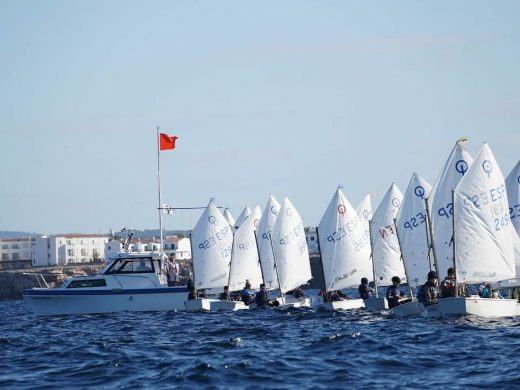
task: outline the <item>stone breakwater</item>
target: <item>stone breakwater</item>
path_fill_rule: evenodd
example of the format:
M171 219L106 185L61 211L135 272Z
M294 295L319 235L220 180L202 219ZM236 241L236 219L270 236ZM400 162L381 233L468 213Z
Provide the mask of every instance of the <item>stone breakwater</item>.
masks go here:
M0 272L0 300L4 300L21 299L24 289L36 287L42 287L42 282L40 277L40 283L36 275L43 275L49 287L53 288L57 287L67 279L73 276L84 276L98 274L104 266L103 263L98 265L88 265L66 266L43 268L33 268ZM323 278L320 260L318 256L311 256L311 267L313 278L305 288L322 288L323 284ZM190 275L191 267L191 261L181 260L179 262L181 269L181 283L186 283Z

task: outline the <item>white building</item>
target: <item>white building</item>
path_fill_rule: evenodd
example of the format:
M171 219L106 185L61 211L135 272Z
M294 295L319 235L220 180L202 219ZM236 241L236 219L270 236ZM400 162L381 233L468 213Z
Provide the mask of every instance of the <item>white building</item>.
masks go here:
M0 269L9 269L26 267L31 265L31 256L32 238L7 238L5 239L0 239Z
M93 262L94 261L104 261L105 242L108 242L108 236L91 234L64 234L66 235L46 236L38 237L33 240L32 251L32 266L50 266L72 264Z
M318 254L319 252L319 246L318 241L317 232L315 227L306 227L305 229L305 233L309 254Z
M191 250L190 239L176 236L164 237L163 250L167 256L174 254L177 259L191 259ZM134 253L138 253L159 252L160 244L160 240L154 238L152 239L137 239L136 241L132 241L129 245L129 252ZM105 243L104 251L105 259L109 259L115 257L118 253L123 252L124 239L119 240L112 240Z

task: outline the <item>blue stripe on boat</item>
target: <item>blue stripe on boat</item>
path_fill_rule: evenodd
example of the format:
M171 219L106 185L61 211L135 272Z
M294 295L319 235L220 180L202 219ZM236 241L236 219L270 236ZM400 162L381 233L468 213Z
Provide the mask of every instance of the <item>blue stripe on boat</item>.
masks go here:
M34 296L46 296L51 295L56 296L60 295L64 296L73 295L110 295L133 294L135 295L140 294L157 294L188 293L188 287L171 287L169 288L155 288L133 289L121 289L109 290L105 289L93 290L95 289L89 290L71 289L61 288L39 289L25 289L23 295Z

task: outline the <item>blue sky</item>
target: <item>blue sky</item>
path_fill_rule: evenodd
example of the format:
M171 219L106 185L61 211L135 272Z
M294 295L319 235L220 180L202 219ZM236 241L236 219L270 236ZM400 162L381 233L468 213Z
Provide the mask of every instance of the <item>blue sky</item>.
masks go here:
M380 201L393 180L404 191L414 170L433 184L457 137L468 136L468 150L473 154L487 140L506 175L520 157L520 39L520 2L448 1L425 2L407 1L274 1L258 2L228 1L0 1L0 139L1 143L0 230L20 230L46 233L69 232L103 232L124 227L149 228L157 227L156 145L155 126L179 137L177 150L163 153L163 193L166 201L180 207L205 205L211 196L237 216L246 203L264 205L270 192L280 199L287 194L303 216L305 225L317 225L338 183L355 207L368 191L379 194L375 201ZM192 228L199 212L180 212L165 221L167 229Z

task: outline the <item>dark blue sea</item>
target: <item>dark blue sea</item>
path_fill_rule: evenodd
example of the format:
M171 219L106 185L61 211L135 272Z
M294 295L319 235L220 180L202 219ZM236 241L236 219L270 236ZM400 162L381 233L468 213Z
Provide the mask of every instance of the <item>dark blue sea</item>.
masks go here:
M345 313L333 313L318 309L265 309L225 313L164 312L160 313L122 313L106 315L52 317L36 318L22 301L0 301L0 389L66 389L199 388L266 388L287 389L364 388L368 389L481 388L511 389L520 388L520 319L481 319L468 317L456 319L394 319L385 314L370 313L362 310Z

